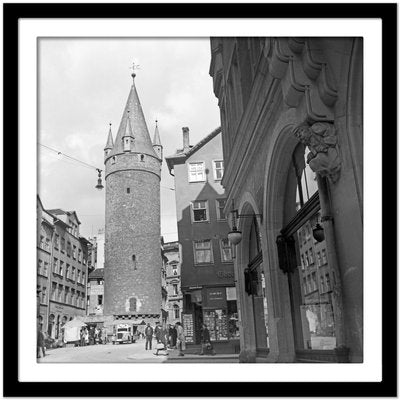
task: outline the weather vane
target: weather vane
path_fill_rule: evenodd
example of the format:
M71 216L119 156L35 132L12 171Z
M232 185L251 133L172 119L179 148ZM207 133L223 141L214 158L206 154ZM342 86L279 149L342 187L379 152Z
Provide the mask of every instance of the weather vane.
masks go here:
M140 65L139 65L134 62L133 62L131 67L129 68L133 70L133 72L138 69L140 69Z

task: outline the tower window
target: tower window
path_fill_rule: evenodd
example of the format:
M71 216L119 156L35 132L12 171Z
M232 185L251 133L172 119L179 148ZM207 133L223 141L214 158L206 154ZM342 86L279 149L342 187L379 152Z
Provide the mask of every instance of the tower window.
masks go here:
M143 161L144 161L144 156L142 153L140 156L140 160Z
M127 188L126 191L129 195L130 192L130 188Z
M136 256L134 255L132 255L132 260L134 268L135 271L137 268L136 260Z
M130 311L132 312L136 312L137 310L137 299L135 297L131 297L129 300L130 306Z
M111 163L114 164L115 164L116 159L115 155L113 158L112 156L112 159Z

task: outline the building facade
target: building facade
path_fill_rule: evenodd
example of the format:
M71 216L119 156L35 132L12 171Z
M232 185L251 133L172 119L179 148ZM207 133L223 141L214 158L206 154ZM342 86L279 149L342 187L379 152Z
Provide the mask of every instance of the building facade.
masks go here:
M104 300L104 268L97 268L89 273L87 291L87 316L103 316ZM89 319L85 319L85 322L91 320ZM99 321L103 322L102 317Z
M104 313L117 319L141 319L153 323L161 318L161 276L160 272L162 264L160 248L160 180L162 156L162 149L157 126L152 143L134 82L135 74L132 74L133 81L114 143L111 127L104 152L106 191L104 291Z
M37 291L38 313L38 324L40 330L47 332L49 309L49 299L51 275L51 266L53 246L53 235L54 231L53 216L46 212L38 195L37 197Z
M179 243L181 247L181 289L183 293L183 305L182 320L185 331L187 344L200 344L201 323L207 323L212 342L221 344L221 351L233 352L238 350L238 337L236 295L233 267L232 251L227 238L229 228L224 211L226 199L224 190L220 183L223 175L224 163L222 156L221 130L218 128L193 147L189 143L189 128L183 128L183 148L166 159L169 170L174 171Z
M181 315L183 311L183 296L181 288L181 265L180 246L178 241L172 242L164 243L163 248L166 259L166 277L167 299L167 305L168 317L167 322L170 324L174 324L177 322L181 322Z
M212 38L210 74L213 78L214 92L219 101L225 171L222 183L227 193L227 212L237 210L233 238L236 244L235 274L240 320L241 362L363 362L363 356L363 134L362 116L363 92L363 38ZM241 218L242 214L254 216Z
M41 202L38 196L38 284L40 304L39 322L50 337L56 339L61 339L63 334L63 324L77 316L85 317L86 313L87 258L89 241L79 235L80 221L74 211L65 211L60 209L44 210Z

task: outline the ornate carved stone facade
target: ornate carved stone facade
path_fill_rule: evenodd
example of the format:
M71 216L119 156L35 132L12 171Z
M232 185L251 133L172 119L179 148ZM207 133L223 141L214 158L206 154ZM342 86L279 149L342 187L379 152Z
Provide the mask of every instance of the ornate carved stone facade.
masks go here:
M211 38L212 56L210 70L220 110L225 171L222 183L226 191L228 205L234 200L240 214L262 214L250 222L248 218L238 219L238 229L242 231L242 240L236 247L235 276L241 320L241 361L246 362L291 362L296 361L363 362L363 220L362 174L363 162L363 134L362 117L363 95L363 43L361 38L261 38ZM313 240L312 232L318 224L324 230L323 243ZM266 326L260 323L260 315L265 315ZM264 298L264 310L257 300ZM250 282L245 282L244 269Z

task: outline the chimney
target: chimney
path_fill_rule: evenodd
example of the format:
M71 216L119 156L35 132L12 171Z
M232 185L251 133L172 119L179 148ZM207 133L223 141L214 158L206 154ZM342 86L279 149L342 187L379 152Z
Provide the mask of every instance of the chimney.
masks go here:
M190 149L189 140L189 129L188 127L184 127L182 128L183 134L183 151L186 151Z

